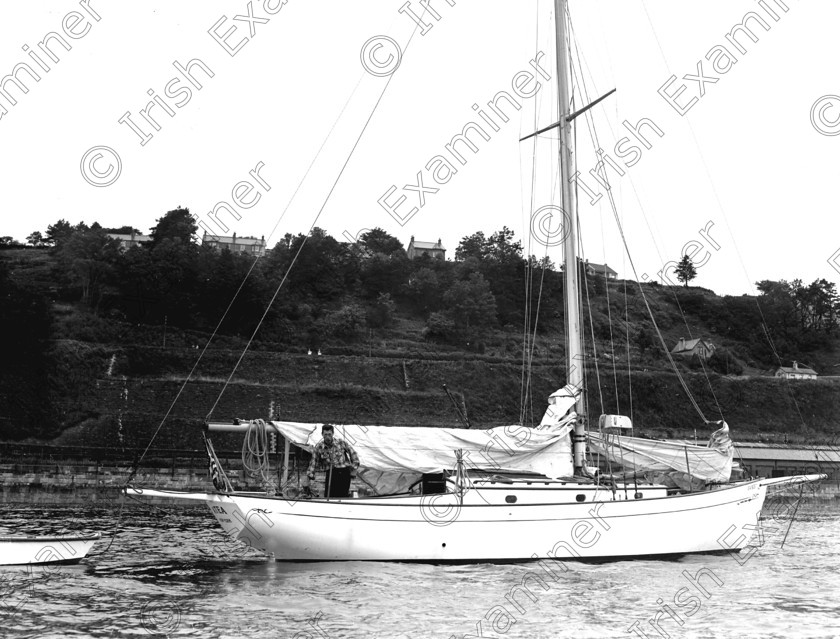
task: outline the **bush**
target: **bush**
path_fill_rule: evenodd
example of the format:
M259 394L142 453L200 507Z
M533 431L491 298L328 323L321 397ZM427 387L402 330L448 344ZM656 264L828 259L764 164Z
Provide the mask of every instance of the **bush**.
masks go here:
M330 313L322 320L323 328L323 332L327 335L341 337L351 337L355 336L365 320L365 315L362 309L356 304L351 304L345 306L338 310Z
M389 326L393 323L396 306L389 293L381 293L378 297L376 303L369 310L367 314L367 323L370 328L381 328Z
M708 360L707 363L708 367L719 374L728 375L740 375L744 372L744 367L730 351L724 348L718 348Z
M456 331L456 326L454 321L442 312L436 312L429 315L423 334L424 338L429 339L438 339L444 341L451 339L454 335Z

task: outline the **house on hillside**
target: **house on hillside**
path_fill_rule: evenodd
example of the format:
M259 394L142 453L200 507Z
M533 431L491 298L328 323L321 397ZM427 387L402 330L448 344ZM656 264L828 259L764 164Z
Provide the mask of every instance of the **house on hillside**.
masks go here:
M589 262L587 258L585 265L587 276L599 275L604 277L608 280L615 280L617 276L617 272L612 269L606 264L600 264Z
M584 265L586 276L592 276L599 275L608 280L616 280L617 276L617 272L615 271L606 264L599 264L591 262L587 259L585 261L578 257L578 263ZM562 273L565 269L565 265L561 263L559 268Z
M119 241L119 250L124 251L136 246L140 246L142 243L151 242L151 236L144 235L132 230L131 234L123 233L108 233L108 237Z
M416 241L412 235L406 252L410 260L424 255L428 255L435 259L445 260L445 254L446 250L443 245L440 238L436 243Z
M696 355L703 361L707 360L715 352L716 348L709 340L701 339L686 340L681 338L671 352L674 355L689 357Z
M818 375L814 370L804 367L800 367L797 361L794 361L792 367L779 367L776 371L774 376L778 378L793 379L817 379Z
M226 236L208 235L205 230L203 237L202 243L219 251L227 249L234 253L244 253L250 255L263 257L266 253L266 242L264 236L262 238L250 237L237 237L236 233L231 236Z

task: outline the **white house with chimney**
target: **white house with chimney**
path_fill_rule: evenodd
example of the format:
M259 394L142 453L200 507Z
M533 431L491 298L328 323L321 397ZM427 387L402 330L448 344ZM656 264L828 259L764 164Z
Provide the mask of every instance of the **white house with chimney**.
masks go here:
M818 375L815 371L809 368L800 366L797 361L793 361L793 367L779 367L775 373L775 377L787 379L817 379Z
M210 235L205 230L202 241L203 244L219 251L226 249L234 253L243 253L263 257L266 253L266 242L264 236L260 238L249 236L237 237L236 233L231 236L224 236Z
M445 256L446 250L442 244L441 239L438 239L437 243L420 241L416 241L412 235L409 244L406 250L407 255L409 259L414 259L424 255L428 255L435 259L445 260Z

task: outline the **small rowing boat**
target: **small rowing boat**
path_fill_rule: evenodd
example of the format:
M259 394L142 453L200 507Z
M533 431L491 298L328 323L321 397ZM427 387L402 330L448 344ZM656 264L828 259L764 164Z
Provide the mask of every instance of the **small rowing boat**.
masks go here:
M57 564L68 564L77 563L87 555L96 541L101 538L100 532L79 535L37 536L0 536L0 565Z

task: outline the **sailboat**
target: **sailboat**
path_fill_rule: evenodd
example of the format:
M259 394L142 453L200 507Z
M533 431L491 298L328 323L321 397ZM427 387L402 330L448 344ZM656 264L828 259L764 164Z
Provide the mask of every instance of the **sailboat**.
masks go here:
M348 441L360 455L360 478L374 494L341 498L301 498L271 489L263 493L234 491L205 435L215 491L198 493L126 488L128 495L204 501L226 533L252 547L273 554L277 561L350 561L481 562L631 558L739 551L747 547L758 529L761 511L769 485L798 484L823 479L823 475L730 481L733 462L728 426L722 422L706 447L654 441L625 436L631 420L621 415L602 415L598 421L599 434L587 430L577 249L577 215L572 213L564 240L567 353L565 385L548 398L548 406L538 427L510 426L482 430L470 429L336 425L336 435ZM574 111L571 102L565 0L555 0L557 68L560 121L536 133L558 128L560 137L560 180L563 210L576 212L572 148L574 118L590 107ZM283 484L287 478L290 444L310 451L319 440L320 424L254 420L247 424L207 424L207 432L238 432L261 439L273 431L286 441ZM587 463L587 447L631 469L623 475L609 474ZM639 480L646 471L674 481L654 483Z

